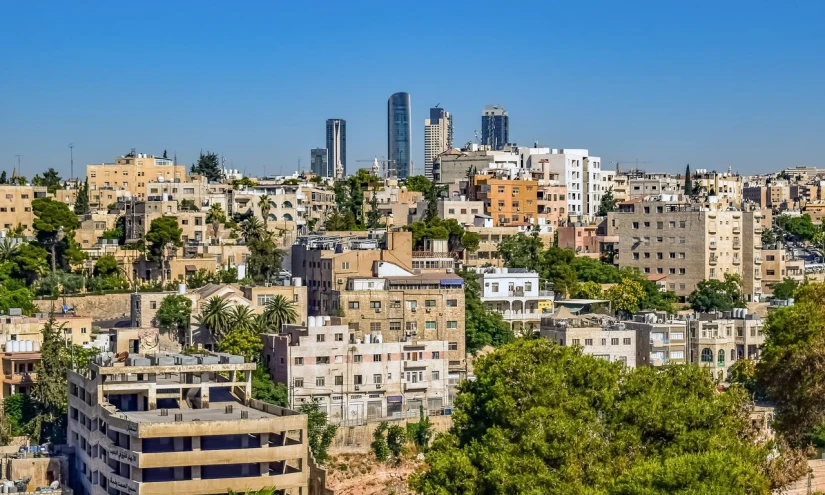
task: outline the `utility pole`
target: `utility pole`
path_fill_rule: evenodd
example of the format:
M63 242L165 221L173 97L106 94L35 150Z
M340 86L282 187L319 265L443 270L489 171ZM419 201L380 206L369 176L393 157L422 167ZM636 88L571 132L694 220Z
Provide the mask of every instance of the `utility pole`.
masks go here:
M74 179L73 166L73 149L74 145L75 144L71 143L67 146L69 146L70 152L70 179Z

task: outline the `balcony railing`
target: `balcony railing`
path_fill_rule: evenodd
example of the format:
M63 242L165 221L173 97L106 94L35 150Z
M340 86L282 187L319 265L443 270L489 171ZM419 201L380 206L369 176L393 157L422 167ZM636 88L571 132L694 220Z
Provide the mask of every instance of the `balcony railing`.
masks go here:
M521 311L516 311L506 310L501 313L505 320L521 320L538 319L541 313L538 310L532 309Z
M19 373L5 374L4 378L6 382L19 383L34 383L37 379L37 373Z
M739 249L741 246L741 241L735 240L733 242L733 249Z

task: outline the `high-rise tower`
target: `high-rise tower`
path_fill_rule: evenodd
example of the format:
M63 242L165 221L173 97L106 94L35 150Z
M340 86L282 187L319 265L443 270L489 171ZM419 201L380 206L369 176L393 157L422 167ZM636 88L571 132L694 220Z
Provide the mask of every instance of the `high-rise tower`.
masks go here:
M329 166L328 157L328 150L325 148L316 148L311 150L311 171L315 174L321 177L332 177L333 171Z
M452 117L450 113L441 108L430 108L430 119L425 119L424 134L425 141L424 154L424 174L428 179L433 179L433 163L438 156L452 147L453 133Z
M504 145L509 144L509 116L507 111L500 105L486 105L482 113L481 125L482 135L482 140L481 144L489 146L493 150L503 149Z
M410 97L408 93L400 92L392 95L388 101L388 177L396 177L401 180L407 178L412 173L411 152L411 110Z
M331 170L334 177L338 179L345 177L347 172L346 165L346 121L342 119L328 119L326 122L326 147L328 155L327 164Z

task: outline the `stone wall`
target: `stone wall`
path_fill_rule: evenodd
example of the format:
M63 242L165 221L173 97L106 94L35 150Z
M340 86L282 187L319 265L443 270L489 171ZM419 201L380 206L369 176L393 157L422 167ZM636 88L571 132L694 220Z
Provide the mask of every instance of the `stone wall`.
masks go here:
M353 427L339 426L335 438L331 444L329 450L330 455L361 453L368 453L370 450L370 445L373 439L373 433L381 422L370 422L363 425ZM445 432L452 427L452 416L431 416L430 420L433 427L433 436L438 433ZM403 426L410 422L418 422L418 417L389 421L388 424L397 424Z
M816 459L814 460L809 460L808 463L811 472L800 480L779 491L775 491L776 494L789 495L805 495L813 493L825 491L825 459Z
M93 321L98 320L108 320L123 317L130 318L130 293L118 293L116 294L73 296L66 296L66 303L70 308L74 308L77 314L81 316L91 317ZM54 306L55 311L60 311L62 306L62 298L55 300L35 300L34 302L41 312L50 312Z

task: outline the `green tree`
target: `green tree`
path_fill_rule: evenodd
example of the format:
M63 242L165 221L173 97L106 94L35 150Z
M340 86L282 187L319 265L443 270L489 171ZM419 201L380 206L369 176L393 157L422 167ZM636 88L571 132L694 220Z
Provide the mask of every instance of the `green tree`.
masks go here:
M693 187L691 179L691 174L689 164L686 167L685 176L684 189L683 191L685 196L689 196L693 195Z
M601 284L593 281L588 281L578 285L575 292L571 295L575 298L590 299L602 299L604 295L602 291Z
M145 239L148 243L148 257L152 260L162 260L167 256L166 252L172 248L178 248L184 245L181 238L183 230L179 227L177 217L171 216L164 216L153 219L150 225L149 231L145 234Z
M536 232L535 235L527 235L522 232L514 236L508 236L502 239L498 246L498 251L499 255L507 267L516 268L524 268L530 271L537 271L541 262L540 256L544 249L544 245Z
M406 179L404 184L408 191L422 192L425 196L433 189L433 182L425 176L411 176Z
M46 186L49 194L54 194L56 190L63 188L60 183L62 179L54 168L50 168L43 174L42 181L42 185Z
M4 184L2 185L8 184L7 173L5 170L1 172L0 173L0 184Z
M396 424L392 424L387 430L387 445L389 450L392 454L393 459L396 463L400 463L402 455L404 454L407 437L405 428Z
M373 440L371 443L371 449L376 458L379 462L386 462L389 458L389 448L387 443L386 432L389 426L387 422L383 420L373 432Z
M757 370L755 361L748 359L739 359L732 364L728 370L728 374L727 381L732 384L737 384L743 387L751 396L762 400L766 397L765 393L759 386L757 379Z
M605 292L605 297L610 300L613 311L620 314L631 315L639 311L645 295L644 289L640 283L635 280L629 278L625 278L619 283L614 285Z
M80 370L87 369L89 364L95 356L99 354L99 349L95 348L87 348L80 345L72 344L71 349L71 356L72 368L74 370Z
M498 313L487 310L481 301L481 288L474 272L462 272L458 274L464 279L465 299L465 343L467 352L474 352L486 346L500 346L513 340L514 336L509 323Z
M277 295L266 304L263 314L266 324L270 328L275 332L280 332L282 325L296 323L298 320L298 315L294 303L290 301L282 295Z
M248 328L238 327L233 327L218 343L218 349L223 352L244 357L246 362L253 362L258 358L263 350L263 344L259 335L255 332Z
M37 380L33 387L32 395L38 404L38 415L36 419L37 423L34 428L33 438L60 443L65 441L66 432L65 427L68 400L66 382L66 374L73 367L67 343L63 336L63 325L58 325L52 315L41 330L42 340L40 352L41 360L35 367Z
M378 208L378 202L377 197L374 190L369 201L369 210L367 213L366 227L369 229L376 229L380 227L381 213Z
M19 251L20 244L16 240L7 237L0 239L0 263L4 263L13 260Z
M60 266L66 268L83 260L85 256L79 249L74 238L74 230L80 225L77 216L65 203L54 200L50 197L33 199L32 207L35 217L33 224L37 239L41 246L51 249L52 268L56 268L58 264L57 260L60 260Z
M264 223L268 220L270 211L272 204L270 197L265 194L260 197L258 202L258 206L261 212L261 217Z
M772 286L773 296L777 299L784 300L792 298L799 287L799 282L790 278L786 277L782 282L777 283Z
M10 438L29 434L33 421L37 414L37 404L32 400L31 396L21 393L16 393L7 397L3 402L3 418L6 422L3 429L8 429L3 432L4 443L8 444Z
M181 199L178 208L181 211L199 211L199 207L195 203L194 201L187 199Z
M461 244L468 253L474 252L478 250L480 243L480 238L479 234L475 232L471 232L467 231L461 237Z
M252 375L252 386L253 398L262 401L284 407L289 407L288 394L288 390L285 384L281 383L275 384L270 375L263 364L259 362Z
M751 433L746 394L738 388L719 394L710 376L700 367L688 365L658 369L643 367L632 370L582 353L579 347L559 346L543 339L516 341L476 361L476 380L461 383L453 414L454 425L449 433L438 436L426 455L426 465L409 482L420 494L540 493L619 494L770 493L771 483L766 465L771 446L755 441Z
M216 240L219 239L220 228L221 224L225 223L227 219L220 203L213 203L210 208L205 221L210 224L211 228L212 238Z
M192 301L188 298L182 295L172 295L164 297L156 313L154 323L162 333L170 334L175 336L176 341L181 343L185 342L186 332L190 328L192 305Z
M117 260L114 256L110 255L106 255L99 257L95 264L94 270L94 274L98 276L108 276L113 275L118 273L119 269Z
M197 174L205 176L211 182L220 182L224 177L223 172L219 163L219 159L217 153L211 153L207 151L205 155L202 151L200 154L197 163L192 165L191 172Z
M801 240L806 241L812 240L817 233L821 231L820 226L814 225L809 215L804 214L800 216L779 215L775 220L775 225L790 234Z
M407 423L407 437L410 438L417 447L422 450L427 448L432 437L433 429L429 416L425 415L423 406L419 406L419 420L417 423L413 422Z
M43 248L29 243L25 243L20 245L14 254L13 261L16 264L15 275L24 279L30 284L48 272L48 252Z
M610 212L615 211L618 201L614 196L611 187L602 195L599 208L596 216L606 216Z
M777 242L777 238L772 228L768 227L765 227L762 232L761 237L761 241L764 246L773 246Z
M76 215L85 215L90 213L89 200L89 191L88 178L84 182L83 186L79 188L77 193L73 210Z
M230 309L229 315L230 321L230 327L233 329L239 329L249 331L253 330L253 326L255 321L255 313L249 306L241 305L237 305Z
M247 267L249 275L257 282L261 283L273 281L281 269L285 253L278 245L275 238L271 232L264 232L260 237L252 239L248 245L250 254L247 260Z
M299 408L299 412L307 415L308 419L307 437L310 448L314 458L319 464L323 464L328 459L328 449L337 432L337 425L328 423L326 412L322 411L319 404L314 401L302 404Z
M231 328L230 304L228 300L215 296L207 300L205 307L196 318L199 323L207 328L213 339L219 342L227 333Z
M723 281L715 280L704 280L698 283L696 288L688 297L688 302L693 310L699 312L722 311L729 311L736 307L744 307L744 297L742 288L741 279L738 275L725 273Z

